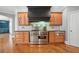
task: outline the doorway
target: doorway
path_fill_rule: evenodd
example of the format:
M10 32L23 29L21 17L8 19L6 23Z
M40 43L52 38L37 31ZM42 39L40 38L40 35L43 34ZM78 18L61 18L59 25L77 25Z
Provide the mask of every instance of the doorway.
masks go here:
M70 18L69 27L69 44L74 46L79 47L79 12L78 14L79 11L76 12L72 13L74 14L71 14Z
M3 48L4 49L8 46L9 40L9 21L5 20L0 20L0 52L3 52Z

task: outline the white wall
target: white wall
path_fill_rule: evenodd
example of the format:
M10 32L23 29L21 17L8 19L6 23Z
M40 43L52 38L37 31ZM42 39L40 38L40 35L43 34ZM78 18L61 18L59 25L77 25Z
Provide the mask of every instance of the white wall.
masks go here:
M68 31L67 33L68 29L68 11L67 6L63 11L63 26L62 27L65 31L65 43L69 42L68 41L68 37L67 39L68 35Z
M5 15L0 15L0 20L4 20L9 21L9 17L3 16Z

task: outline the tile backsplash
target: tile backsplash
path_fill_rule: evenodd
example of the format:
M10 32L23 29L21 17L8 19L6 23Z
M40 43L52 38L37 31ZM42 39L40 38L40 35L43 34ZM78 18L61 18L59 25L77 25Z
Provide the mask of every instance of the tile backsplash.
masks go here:
M65 31L65 30L64 26L50 26L48 22L46 26L47 26L47 31L60 30ZM17 30L15 31L31 31L33 29L32 25L28 26L18 26Z
M49 31L56 30L63 30L65 29L61 27L63 26L47 26L47 30Z

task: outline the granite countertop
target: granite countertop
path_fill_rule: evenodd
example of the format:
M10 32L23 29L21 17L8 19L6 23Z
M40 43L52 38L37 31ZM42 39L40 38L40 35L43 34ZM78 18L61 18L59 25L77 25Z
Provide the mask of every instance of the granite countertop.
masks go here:
M54 31L57 32L66 32L63 30L53 30L51 31L47 31L50 32Z
M29 31L22 31L17 30L17 31L14 32L31 32Z
M53 31L58 32L66 32L63 30L52 30L47 32L53 32L51 31L55 32ZM17 30L17 31L14 32L32 32L30 31L22 31Z

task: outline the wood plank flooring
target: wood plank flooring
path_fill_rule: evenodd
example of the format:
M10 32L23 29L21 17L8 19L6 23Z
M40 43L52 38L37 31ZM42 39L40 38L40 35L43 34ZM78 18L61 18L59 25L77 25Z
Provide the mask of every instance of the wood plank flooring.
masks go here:
M4 36L4 33L2 37L0 34L0 53L79 53L79 48L68 45L64 44L55 44L41 45L36 45L22 44L14 44L12 45L10 44L8 34L5 34Z

